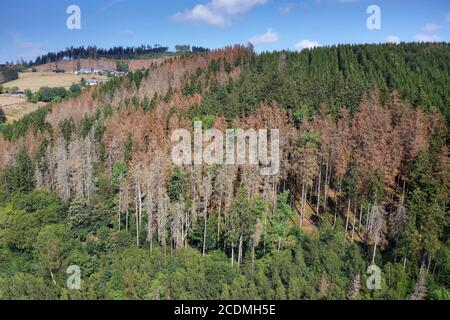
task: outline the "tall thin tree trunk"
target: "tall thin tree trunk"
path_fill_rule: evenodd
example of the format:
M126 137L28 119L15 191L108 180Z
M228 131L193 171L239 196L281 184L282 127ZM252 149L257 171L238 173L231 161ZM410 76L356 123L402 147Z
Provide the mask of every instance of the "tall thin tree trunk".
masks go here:
M406 182L404 178L403 182L402 195L401 202L402 206L404 204L405 196L405 192Z
M339 199L337 195L337 190L335 189L334 195L335 199L334 222L334 227L336 226L337 218L337 212L339 205ZM341 194L342 188L342 184L340 180L339 182L339 194Z
M136 243L139 248L139 221L138 212L136 212Z
M375 239L375 241L373 253L372 260L372 264L375 263L376 252L378 241L378 239Z
M354 214L353 216L352 231L352 235L351 240L352 244L354 242L355 228L356 222L356 218Z
M431 255L428 260L427 273L428 276L429 272L432 260L432 259Z
M348 203L348 207L346 219L345 230L345 239L346 241L348 227L349 219L350 210L351 204L351 200L349 199Z
M321 182L322 170L322 166L320 163L319 168L320 168L319 171L318 185L317 190L317 198L316 213L319 214L320 206L321 187Z
M360 207L359 222L358 231L358 235L360 235L361 225L362 227L362 217L363 207L361 203Z
M237 264L239 268L240 266L242 261L243 249L243 232L241 231L239 242L238 255L238 262Z
M305 206L305 185L303 180L302 184L302 188L301 203L300 221L300 227L304 226L303 225L304 214Z
M222 203L222 198L220 201L218 213L217 230L217 246L219 245L220 237L220 221L221 217Z
M153 213L150 209L150 212L148 216L148 225L149 231L148 229L149 236L150 248L150 252L154 251L153 250Z
M51 275L52 281L54 285L57 285L55 280L54 275L51 269L49 270Z
M206 253L206 241L207 225L207 221L208 217L207 216L207 212L205 212L204 223L203 241L203 245L202 254L204 257Z
M325 181L324 194L324 207L325 211L327 208L328 188L329 170L329 161L327 158L326 169Z
M121 212L122 206L121 208L122 198L122 194L121 181L119 184L119 196L118 213L118 226L119 232L121 229Z
M139 226L142 226L142 195L140 183L140 180L138 180L138 200L139 218Z

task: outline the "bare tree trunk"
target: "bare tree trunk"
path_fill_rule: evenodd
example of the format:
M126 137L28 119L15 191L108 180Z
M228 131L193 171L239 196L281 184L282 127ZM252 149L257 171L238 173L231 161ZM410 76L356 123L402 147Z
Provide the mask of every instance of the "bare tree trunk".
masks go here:
M222 203L222 198L220 201L218 214L217 231L217 245L219 245L220 237L220 221L221 217Z
M348 203L348 207L346 219L345 230L345 238L344 242L346 240L348 227L349 219L350 210L351 204L351 200L349 199Z
M136 212L136 243L139 248L139 227L138 212Z
M353 215L353 219L352 230L352 235L351 240L352 244L354 242L355 228L356 223L356 219L355 215Z
M204 257L206 253L206 241L207 225L207 212L205 212L204 223L203 241L203 245L202 254Z
M324 208L326 211L327 207L327 202L328 188L329 170L329 160L327 160L326 167L325 183L324 192Z
M422 274L426 259L426 253L424 253L422 257L422 259L420 269L419 274Z
M118 212L118 226L119 232L121 229L121 215L122 205L121 207L122 201L122 191L121 182L119 182L119 195Z
M428 276L429 272L432 260L432 259L431 255L428 260L427 273Z
M371 204L369 204L366 218L365 233L364 237L365 237L364 241L366 245L367 244L369 236L370 221L371 209Z
M336 188L334 194L335 198L335 202L334 219L334 227L336 226L337 218L337 212L339 204L339 200L338 198ZM342 190L342 185L340 180L339 185L339 189L340 195Z
M238 262L237 264L239 268L240 266L242 261L243 249L243 233L241 232L239 241L238 258Z
M57 285L55 280L54 275L51 269L49 270L51 275L52 281L54 285Z
M405 197L405 192L406 182L404 178L403 183L402 194L401 201L401 205L405 204L404 203Z
M149 231L148 229L148 234L150 245L150 252L154 251L153 250L153 213L150 209L150 212L148 216L148 225Z
M139 226L142 226L142 194L141 190L140 181L138 181L138 200L139 218Z
M318 186L317 189L317 198L316 213L319 214L320 206L321 187L321 182L322 170L322 166L320 163L319 168Z
M304 226L303 225L304 214L305 206L305 199L306 195L305 194L305 185L303 180L302 184L302 188L301 203L300 221L300 227Z
M135 214L136 232L136 243L139 248L139 211L137 195L136 193L135 198Z
M372 260L372 264L375 262L376 252L377 247L378 239L375 239L375 241L373 253Z
M361 203L360 207L359 222L358 231L358 235L360 235L361 225L362 227L362 217L363 207Z

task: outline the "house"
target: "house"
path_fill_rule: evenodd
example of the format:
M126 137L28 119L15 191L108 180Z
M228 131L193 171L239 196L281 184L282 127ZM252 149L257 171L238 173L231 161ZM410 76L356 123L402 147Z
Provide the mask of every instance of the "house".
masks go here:
M93 79L90 79L86 80L86 85L91 86L95 86L101 84L103 84L107 82L107 80Z
M111 68L95 68L93 71L93 73L101 75L114 75L117 71L115 69Z
M79 70L74 73L77 74L91 74L93 73L93 69L91 68L80 68Z

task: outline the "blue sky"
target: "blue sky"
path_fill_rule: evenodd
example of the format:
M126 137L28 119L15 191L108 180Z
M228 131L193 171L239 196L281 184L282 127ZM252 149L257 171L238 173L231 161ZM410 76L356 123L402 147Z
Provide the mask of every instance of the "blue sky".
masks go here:
M117 45L161 44L172 47L179 43L216 48L231 44L253 42L257 51L281 49L296 50L307 47L345 43L373 43L405 41L450 41L450 1L445 0L224 0L39 0L3 0L0 15L0 62L14 60L23 57L26 61L49 51L58 51L69 46L90 45L107 48ZM65 22L69 16L66 12L67 7L73 4L81 8L81 30L68 30ZM381 30L369 30L365 24L369 16L366 11L371 4L378 5L381 11Z

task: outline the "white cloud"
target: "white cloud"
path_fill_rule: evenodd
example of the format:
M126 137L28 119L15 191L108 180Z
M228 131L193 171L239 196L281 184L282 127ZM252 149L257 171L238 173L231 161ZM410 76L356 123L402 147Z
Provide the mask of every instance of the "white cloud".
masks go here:
M229 25L234 17L245 13L256 6L266 4L269 0L213 0L206 4L198 4L191 9L176 13L171 17L178 21L189 21L206 23L212 25L222 27Z
M278 41L279 37L278 38L278 33L274 32L272 29L268 29L267 32L261 35L256 36L252 37L249 41L253 44L261 44L274 43Z
M193 9L182 12L177 13L172 17L176 20L181 21L193 21L206 23L211 25L223 27L227 23L225 18L219 14L214 13L209 7L202 5L196 5Z
M423 28L422 30L425 32L433 32L441 28L441 26L434 23L427 23Z
M320 47L321 45L320 43L316 41L306 40L302 40L295 45L295 46L298 50L309 49L317 47Z
M414 41L423 42L438 42L442 41L440 37L438 35L434 34L430 35L426 34L416 34L414 38L416 40Z
M296 5L292 3L289 3L284 5L280 7L278 8L280 9L278 9L281 14L286 14L284 15L291 13L294 9Z
M400 37L399 37L395 35L390 35L385 38L385 42L390 43L400 43Z

